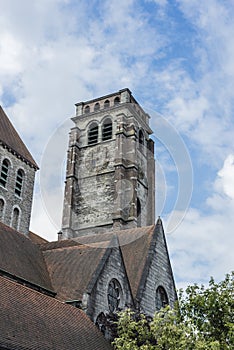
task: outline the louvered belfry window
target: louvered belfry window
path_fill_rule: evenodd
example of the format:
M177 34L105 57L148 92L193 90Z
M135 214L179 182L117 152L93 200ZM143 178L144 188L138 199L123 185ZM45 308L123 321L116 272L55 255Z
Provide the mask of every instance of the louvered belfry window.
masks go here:
M24 175L22 170L18 170L17 173L15 187L15 194L18 194L16 195L21 196L23 183L23 177Z
M4 187L6 187L7 180L9 168L9 161L6 159L4 159L2 163L1 173L0 178L0 184Z
M104 122L102 130L102 139L103 141L107 140L112 139L112 121L110 119L106 119Z
M98 125L95 123L94 123L90 126L88 134L88 145L92 145L97 143L98 141Z

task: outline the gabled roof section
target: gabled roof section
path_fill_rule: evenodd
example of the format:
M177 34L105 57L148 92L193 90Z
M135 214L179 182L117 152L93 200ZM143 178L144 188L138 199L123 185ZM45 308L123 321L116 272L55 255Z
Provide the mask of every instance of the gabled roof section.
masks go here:
M135 300L141 284L142 276L146 271L152 244L154 248L155 230L155 226L153 226L135 228L126 230L119 230L97 235L91 235L55 242L46 243L41 245L41 249L43 253L51 279L54 290L57 292L57 297L61 300L82 300L83 292L90 292L90 289L94 284L101 270L106 259L109 255L112 248L118 247L121 252L132 294Z
M73 240L65 241L60 241L56 247L49 244L41 245L41 247L54 290L56 291L58 299L66 301L73 300L82 300L83 293L87 291L89 284L102 260L105 259L106 248L92 247L85 245L81 245Z
M4 111L2 107L0 105L0 143L1 143L7 147L11 152L14 152L19 156L26 162L30 163L35 169L38 169L38 166L30 153L17 132L7 116Z
M124 231L120 231L118 236L119 236L120 247L123 256L124 262L132 292L133 298L136 299L139 288L140 288L142 277L144 275L148 259L149 259L150 250L154 236L155 226L153 225L146 227L140 227L135 229L129 230L130 237L136 237L129 244L123 244L127 241L125 235Z
M0 349L23 350L49 350L53 349L66 350L112 350L111 345L106 341L101 333L83 311L52 298L9 280L0 276L0 288L1 292L0 305L1 312L0 323Z
M7 226L0 222L0 269L14 276L24 280L41 287L49 291L52 291L52 288L49 276L43 256L38 245L33 243L31 240L24 235Z

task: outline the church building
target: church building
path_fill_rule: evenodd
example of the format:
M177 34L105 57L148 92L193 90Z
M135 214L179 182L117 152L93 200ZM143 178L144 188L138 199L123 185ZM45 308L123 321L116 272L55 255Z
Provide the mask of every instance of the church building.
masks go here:
M160 217L155 221L155 176L154 143L150 137L152 131L149 125L149 116L136 101L129 89L125 89L89 101L77 103L75 115L72 119L74 126L70 131L67 160L62 225L57 241L50 243L29 231L29 224L34 176L38 167L2 109L0 116L1 168L0 191L1 216L0 231L0 280L7 282L8 290L20 288L24 288L25 296L36 292L38 299L37 315L43 301L43 312L38 315L44 335L53 312L62 307L59 325L55 337L65 337L65 325L71 324L74 316L77 334L81 334L83 321L87 326L87 341L97 337L101 345L91 349L108 349L109 343L105 343L101 333L109 340L113 337L111 320L115 318L118 311L128 307L152 317L157 310L168 304L173 307L177 297L163 226ZM9 307L9 324L13 330L10 336L5 334L6 342L12 343L14 328L21 323L30 329L33 320L27 323L21 318L20 309L27 306L33 308L33 296L20 300L17 293L18 304L15 312ZM56 349L43 344L42 349ZM13 214L16 207L19 215ZM3 328L0 320L0 334ZM17 324L15 318L18 311Z

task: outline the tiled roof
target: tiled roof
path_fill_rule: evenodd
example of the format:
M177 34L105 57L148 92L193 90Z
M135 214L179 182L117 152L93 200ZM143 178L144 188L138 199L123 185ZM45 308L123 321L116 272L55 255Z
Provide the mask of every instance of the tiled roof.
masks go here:
M121 250L127 274L134 299L136 297L141 281L142 275L145 271L147 261L155 230L155 225L147 227L142 227L125 230L120 230L98 235L80 237L62 241L43 244L41 246L54 289L57 293L58 298L62 300L73 299L81 299L96 271L97 267L105 256L107 249L113 246L119 245ZM113 240L116 234L119 240Z
M0 142L6 146L11 150L21 157L26 161L30 163L34 168L38 169L38 167L35 161L25 145L17 132L7 116L1 106L0 107Z
M83 293L87 290L89 282L90 282L98 266L106 251L106 248L97 248L79 245L67 246L68 241L59 242L59 248L47 250L43 251L44 256L51 279L52 285L57 294L57 298L61 300L82 300ZM64 247L60 246L64 243Z
M0 305L0 349L23 350L105 350L112 350L110 345L92 322L88 318L83 311L71 306L65 304L53 298L40 293L24 286L18 284L3 277L0 277L0 288L1 292Z
M43 256L38 245L34 244L31 240L24 235L7 226L0 222L0 269L6 271L11 274L15 276L25 280L42 287L48 290L52 290L51 283Z

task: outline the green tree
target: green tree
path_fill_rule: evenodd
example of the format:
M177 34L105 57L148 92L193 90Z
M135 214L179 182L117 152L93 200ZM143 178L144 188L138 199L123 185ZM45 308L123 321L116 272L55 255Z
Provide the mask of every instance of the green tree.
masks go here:
M132 350L158 350L156 349L165 350L225 350L234 349L234 300L233 296L234 290L234 272L226 276L225 280L216 284L212 277L207 288L196 285L188 287L185 292L181 291L179 294L179 301L180 309L177 305L173 310L168 306L156 313L153 319L149 321L145 315L136 315L132 310L128 309L120 313L118 324L118 336L113 343L115 349Z

